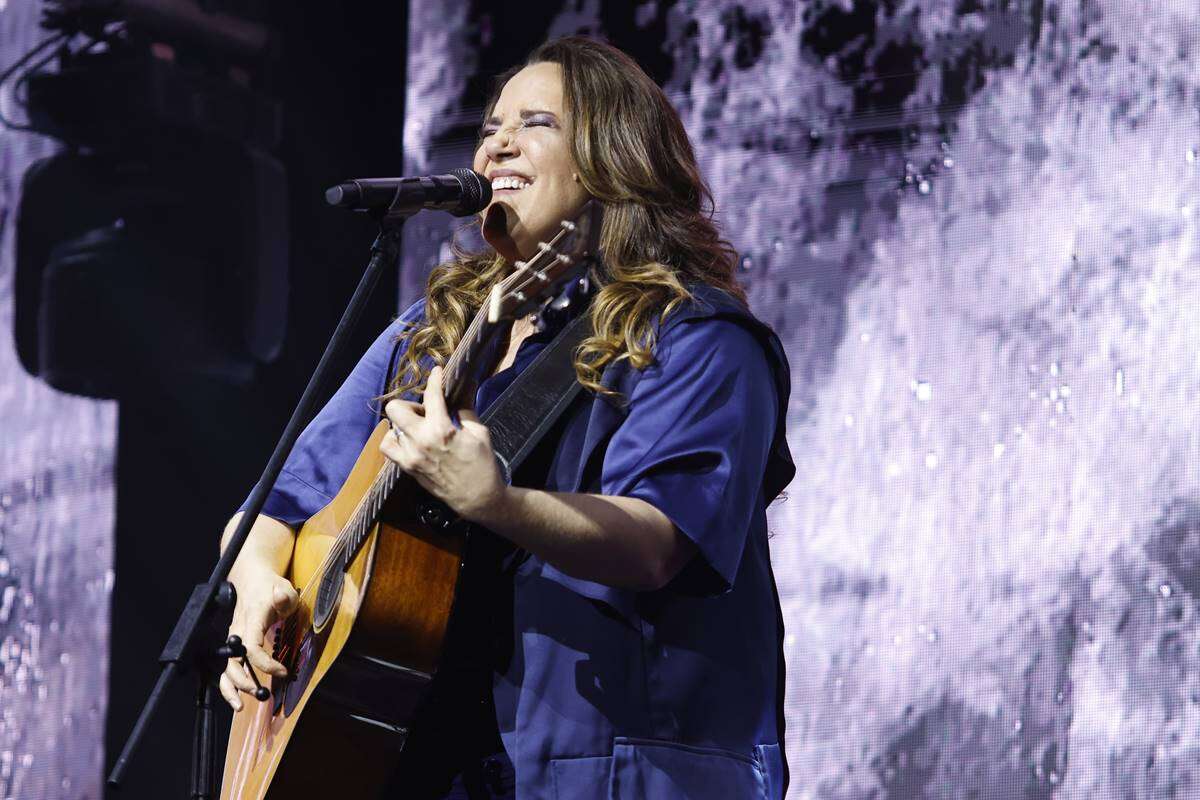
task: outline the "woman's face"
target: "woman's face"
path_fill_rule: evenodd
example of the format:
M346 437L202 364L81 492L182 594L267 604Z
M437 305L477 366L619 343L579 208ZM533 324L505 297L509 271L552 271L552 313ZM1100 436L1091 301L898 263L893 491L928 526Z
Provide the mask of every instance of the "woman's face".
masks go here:
M567 123L563 106L561 68L555 63L538 63L524 68L505 84L490 118L484 121L481 143L475 155L473 167L489 179L493 192L492 202L483 212L483 236L507 260L529 259L540 241L547 241L556 233L560 220L573 218L589 198L578 178L565 131Z

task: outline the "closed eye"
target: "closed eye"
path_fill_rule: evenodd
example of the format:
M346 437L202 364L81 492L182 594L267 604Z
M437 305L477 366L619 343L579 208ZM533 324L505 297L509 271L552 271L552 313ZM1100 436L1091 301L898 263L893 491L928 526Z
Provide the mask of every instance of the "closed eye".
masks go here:
M554 127L553 121L546 119L540 119L538 120L529 120L523 121L517 129L518 132L524 128L535 127ZM479 136L485 138L497 132L500 128L492 127L481 129Z

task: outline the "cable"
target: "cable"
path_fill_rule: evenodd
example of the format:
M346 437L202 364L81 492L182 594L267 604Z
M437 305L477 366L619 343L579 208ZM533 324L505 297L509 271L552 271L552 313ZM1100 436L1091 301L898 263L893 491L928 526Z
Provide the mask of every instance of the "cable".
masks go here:
M0 73L0 123L10 130L27 131L32 129L30 125L16 123L6 117L3 112L3 88L5 83L22 67L37 55L50 46L66 40L71 36L69 32L60 32L39 43L23 55L12 65ZM53 57L53 53L49 57L38 63L38 67ZM13 99L16 103L15 93Z
M27 108L28 100L26 89L29 81L41 67L57 56L58 52L53 52L28 67L16 81L12 95L15 103L23 108ZM104 31L99 35L84 33L90 39L83 46L71 53L71 59L77 58L94 50L98 45L107 44L111 47L119 41L119 35L127 31L123 23L117 23L121 26L111 31Z
M36 71L59 55L58 51L52 51L28 67L15 81L10 95L14 104L25 110L28 106L26 88L30 78Z
M27 64L32 58L51 45L69 40L78 34L82 34L89 39L82 47L70 55L77 56L88 53L100 44L112 45L120 39L121 35L127 32L127 28L123 21L114 21L116 26L109 31L102 27L94 32L86 26L69 26L33 47L0 75L0 123L10 130L25 131L33 130L31 124L14 122L4 115L2 105L4 86L16 72ZM23 108L27 107L27 99L21 96L22 89L26 87L28 81L40 68L59 55L59 51L53 51L27 67L15 83L11 96L14 104ZM50 24L50 26L57 26L62 22Z

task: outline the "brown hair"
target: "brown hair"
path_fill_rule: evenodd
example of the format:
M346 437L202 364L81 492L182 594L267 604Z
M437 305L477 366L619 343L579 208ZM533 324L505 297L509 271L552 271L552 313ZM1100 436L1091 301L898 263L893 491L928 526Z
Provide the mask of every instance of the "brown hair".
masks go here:
M626 358L639 370L653 363L654 316L664 317L691 298L687 284L703 283L722 289L745 302L745 295L734 276L736 253L720 236L712 220L712 197L701 175L686 130L664 93L627 54L607 44L578 35L546 42L531 53L525 66L547 62L558 64L562 71L568 141L583 187L604 206L600 245L605 261L597 276L599 288L590 305L593 333L576 349L574 365L579 382L592 391L614 395L599 383L605 365ZM411 338L389 398L423 387L428 375L419 362L426 355L444 364L493 284L508 272L508 263L489 248L476 254L455 249L455 259L435 268L428 277L425 321L400 334ZM483 117L490 116L504 83L520 70L516 67L500 77Z

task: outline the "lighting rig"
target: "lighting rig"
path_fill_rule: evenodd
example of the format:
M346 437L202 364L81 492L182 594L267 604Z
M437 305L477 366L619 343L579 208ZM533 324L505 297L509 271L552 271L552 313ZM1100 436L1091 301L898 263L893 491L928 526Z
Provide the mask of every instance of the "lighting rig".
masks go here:
M33 164L24 176L17 215L15 339L23 368L61 390L105 399L129 396L152 376L160 380L184 374L245 386L254 379L258 366L277 357L285 335L288 286L288 228L286 174L272 153L279 145L282 123L281 104L271 96L272 68L278 59L277 37L263 22L265 2L227 3L187 0L68 0L47 3L41 26L49 35L0 75L0 87L24 119L0 118L6 127L49 135L62 143L61 152Z

